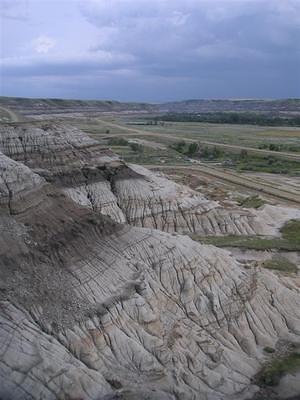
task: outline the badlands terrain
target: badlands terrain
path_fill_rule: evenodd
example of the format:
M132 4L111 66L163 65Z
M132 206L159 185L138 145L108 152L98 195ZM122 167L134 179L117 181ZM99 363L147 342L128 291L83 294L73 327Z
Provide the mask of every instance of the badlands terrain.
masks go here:
M256 174L220 168L218 164L204 164L202 159L174 151L173 142L182 141L180 125L163 125L160 132L156 125L140 127L140 118L158 111L151 105L105 105L106 109L99 109L97 104L61 106L41 101L31 102L1 99L2 121L0 128L0 400L32 400L235 400L300 399L300 306L299 253L300 205L297 175L277 175L263 171ZM299 153L284 149L277 156L294 168ZM196 129L192 123L184 137L186 147L195 141ZM295 147L296 128L281 128ZM276 135L279 128L264 128L265 136ZM253 151L259 150L274 153L271 149L256 149L246 142L245 146ZM149 154L164 152L155 163ZM174 127L175 140L169 137ZM221 143L216 136L212 143Z

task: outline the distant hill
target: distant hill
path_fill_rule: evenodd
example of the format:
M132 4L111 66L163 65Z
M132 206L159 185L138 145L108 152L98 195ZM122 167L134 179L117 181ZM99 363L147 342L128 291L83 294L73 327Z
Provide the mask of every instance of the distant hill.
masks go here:
M272 100L248 99L235 100L230 99L226 100L189 100L165 103L160 105L160 112L167 113L165 112L180 113L195 113L218 112L277 112L287 112L300 113L300 99L286 99Z
M25 115L30 115L70 113L126 112L157 113L161 114L170 113L202 113L225 112L246 112L265 113L291 115L300 115L300 99L281 99L277 100L243 99L235 100L231 99L225 100L192 100L169 102L160 104L125 102L103 100L82 100L50 99L39 99L8 97L0 97L0 105L10 108Z
M150 112L155 110L151 104L143 103L134 103L103 100L86 100L50 99L36 99L12 97L0 97L0 106L4 106L19 112L24 115L58 114L73 113L86 113L109 112L120 112L124 111L139 112Z

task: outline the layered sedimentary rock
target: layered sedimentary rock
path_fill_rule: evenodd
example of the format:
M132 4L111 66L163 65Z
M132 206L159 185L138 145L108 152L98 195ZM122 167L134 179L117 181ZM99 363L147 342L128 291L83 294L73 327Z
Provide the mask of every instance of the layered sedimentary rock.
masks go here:
M113 190L128 222L136 226L151 227L169 232L192 233L197 233L201 235L222 235L226 234L243 235L255 234L268 235L277 234L279 227L287 220L293 217L300 218L300 212L282 207L267 206L258 211L237 208L222 208L217 202L208 200L197 192L171 181L163 176L136 165L131 164L113 176Z
M281 280L271 272L239 264L227 251L196 243L186 236L152 229L154 222L132 226L123 222L136 218L138 210L131 214L128 205L131 195L146 198L151 191L140 186L161 186L159 197L176 199L189 210L202 208L202 213L211 212L216 205L182 187L181 199L177 187L134 166L128 167L94 145L76 151L63 168L55 161L45 165L35 156L21 162L0 154L0 222L1 226L0 245L0 398L7 400L37 399L92 400L106 399L235 400L249 399L257 389L252 379L264 361L263 348L267 346L276 347L281 340L298 343L300 332L300 294L295 280ZM117 209L119 214L110 216L111 205L104 207L101 200L104 191L114 194L109 200ZM140 202L133 203L132 207L140 209ZM89 204L83 199L91 197ZM128 184L131 178L134 189ZM154 214L159 215L160 209L156 209Z
M9 125L0 127L0 151L17 161L24 163L49 182L63 189L67 195L80 204L87 206L104 214L108 214L117 221L124 222L125 218L118 206L116 199L105 176L106 164L114 168L114 164L119 165L118 158L109 149L103 148L95 141L75 128L57 124L50 125L46 123L39 124Z

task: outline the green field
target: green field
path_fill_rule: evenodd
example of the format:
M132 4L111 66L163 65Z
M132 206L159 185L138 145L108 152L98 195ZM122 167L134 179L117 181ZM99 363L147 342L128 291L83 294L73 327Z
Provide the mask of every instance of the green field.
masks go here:
M285 146L281 151L293 151L293 149L299 152L300 142L300 127L271 127L251 125L242 125L222 124L204 123L182 122L164 122L163 125L135 125L133 126L149 132L167 134L171 134L175 137L184 137L201 141L201 140L252 147L256 148L273 143ZM119 119L119 123L129 126L128 124L139 122L143 122L143 120L135 120L123 117Z

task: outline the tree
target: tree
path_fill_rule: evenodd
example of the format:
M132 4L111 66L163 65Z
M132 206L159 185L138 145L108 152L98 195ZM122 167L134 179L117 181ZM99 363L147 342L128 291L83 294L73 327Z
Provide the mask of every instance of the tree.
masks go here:
M193 155L197 152L198 148L198 144L194 142L192 143L190 143L188 147L187 154L189 155Z
M133 142L134 143L130 143L130 148L135 152L141 153L143 152L143 148L140 144Z
M176 143L175 143L173 147L175 151L180 152L178 153L183 153L186 145L185 141L181 141Z
M216 146L214 146L212 154L213 158L216 159L220 157L222 157L220 156L224 153Z
M248 154L247 150L243 149L242 149L240 153L240 158L244 159L247 158Z
M279 145L271 143L269 146L269 150L274 151L279 151L280 150Z

